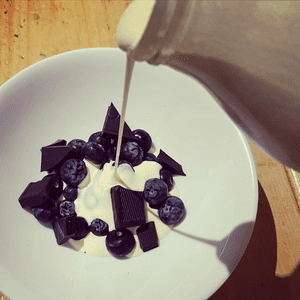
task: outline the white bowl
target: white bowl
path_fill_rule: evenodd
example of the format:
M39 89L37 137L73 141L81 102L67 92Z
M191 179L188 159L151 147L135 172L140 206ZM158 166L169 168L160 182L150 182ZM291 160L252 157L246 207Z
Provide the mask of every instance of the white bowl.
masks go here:
M79 49L57 55L39 62L25 69L0 87L0 116L1 198L0 221L1 234L0 253L0 290L13 300L82 299L121 299L125 300L172 299L207 299L224 283L239 261L250 239L257 212L258 194L257 178L254 161L246 139L204 88L193 79L164 66L152 66L145 63L136 63L133 75L126 115L126 120L131 129L142 128L150 132L157 149L162 149L181 164L187 176L175 178L182 200L186 204L187 215L184 221L162 240L159 247L140 256L123 261L112 258L92 257L56 244L53 231L40 225L33 216L21 208L17 199L29 182L40 180L46 174L40 173L40 148L57 140L79 138L87 140L90 134L102 129L107 109L111 102L121 111L126 61L126 55L120 49Z

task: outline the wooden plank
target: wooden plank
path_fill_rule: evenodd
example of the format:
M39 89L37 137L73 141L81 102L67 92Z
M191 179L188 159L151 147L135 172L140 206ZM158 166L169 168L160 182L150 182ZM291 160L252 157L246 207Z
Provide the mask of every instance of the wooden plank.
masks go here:
M300 260L300 253L299 249L300 241L300 212L298 204L299 199L295 193L293 178L290 175L291 171L287 168L268 156L257 148L254 144L250 142L251 150L252 150L257 168L258 178L264 189L274 217L277 235L277 249L278 253L276 275L281 276L289 276L297 266Z
M1 16L0 23L0 65L1 69L0 76L0 86L11 77L22 70L26 67L47 57L68 51L85 48L102 47L116 47L115 36L118 22L123 12L131 1L120 0L110 1L48 1L10 1L6 2L0 1Z

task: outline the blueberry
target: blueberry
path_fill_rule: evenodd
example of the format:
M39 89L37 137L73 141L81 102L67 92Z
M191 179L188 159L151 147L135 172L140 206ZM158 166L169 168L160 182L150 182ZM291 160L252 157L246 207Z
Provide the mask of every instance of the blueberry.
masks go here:
M78 196L78 191L77 187L75 187L67 186L63 191L63 196L68 200L72 201L76 200L76 199Z
M129 161L133 166L139 165L143 160L144 154L144 153L141 147L136 142L128 141L129 142L124 142L121 147L120 156L121 159Z
M98 131L98 132L93 133L89 138L88 142L94 142L101 145L107 150L110 146L110 140L105 139L103 136L102 131Z
M105 154L105 150L103 146L94 142L89 142L83 147L82 152L85 157L91 161L96 164L101 164L103 161Z
M147 161L157 161L157 160L156 156L152 153L146 153L144 157L144 160Z
M36 219L42 222L49 222L53 221L56 217L57 213L57 208L58 207L54 206L49 208L44 208L38 207L32 208L33 215L34 215Z
M154 178L147 180L145 184L143 194L144 198L150 205L155 207L163 203L167 197L168 193L168 187L166 183L163 180L155 178Z
M158 214L162 222L168 225L175 225L182 221L184 217L186 212L185 207L181 199L175 196L168 196L164 204L158 209Z
M165 169L161 169L159 173L160 173L160 179L162 180L166 183L168 187L168 191L170 191L172 188L174 184L173 176L172 175L169 171Z
M71 238L75 240L79 240L85 237L90 231L89 232L89 227L87 221L82 217L76 217L75 220L75 236L74 234Z
M88 172L85 164L82 160L76 159L68 159L62 166L60 170L61 179L68 185L72 187L77 187L84 179L87 175Z
M133 131L133 133L138 140L138 144L140 145L144 152L148 152L150 149L152 145L152 140L150 135L145 131L141 129L137 129Z
M68 144L68 146L74 149L75 157L79 159L83 159L82 149L83 147L86 143L84 140L80 139L75 139L71 140Z
M91 232L95 235L98 236L103 236L107 235L109 231L109 227L107 223L104 221L100 219L94 219L91 223L90 227L89 227Z
M75 205L73 201L65 200L61 202L60 202L58 206L58 215L61 217L65 217L69 216L74 215L76 214L75 209Z
M125 228L121 229L110 231L106 237L106 246L108 251L114 256L118 258L123 258L132 251L135 246L135 239L131 231Z

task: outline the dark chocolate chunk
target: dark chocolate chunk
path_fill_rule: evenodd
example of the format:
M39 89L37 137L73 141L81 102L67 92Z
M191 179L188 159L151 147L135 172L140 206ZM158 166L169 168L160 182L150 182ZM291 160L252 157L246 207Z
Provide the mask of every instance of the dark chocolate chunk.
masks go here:
M51 174L46 176L41 180L36 182L32 182L28 184L28 185L19 198L19 202L23 208L28 207L41 207L50 200L57 200L62 193L63 189L63 184L61 180L56 174Z
M44 147L62 146L63 146L67 145L67 141L63 139L60 139L51 144Z
M63 190L63 183L59 176L58 176L55 174L48 174L50 175L46 175L42 180L43 184L47 184L46 192L49 198L53 200L57 200L62 194Z
M113 139L118 137L119 127L121 117L119 113L113 104L111 102L111 104L108 109L104 124L102 131L102 136L107 139L109 138ZM124 124L123 134L122 138L125 140L137 141L137 138L133 133L126 122Z
M135 226L138 226L146 223L145 207L145 203L143 197L143 193L141 192L129 190L124 188L120 186L115 186L111 188L111 193L113 212L115 224L115 228L118 229Z
M32 208L32 212L35 218L39 221L43 223L47 223L52 221L55 220L55 219L57 215L57 208L55 205L49 208L36 208L38 207Z
M56 168L58 168L61 163L65 160L71 157L70 153L71 154L73 150L74 149L68 146L56 145L58 146L50 146L42 147L41 152L42 156L41 161L41 172L45 171L49 171L49 172Z
M53 221L52 225L58 246L66 242L71 237L75 235L76 229L76 217L74 216L69 216L67 217L61 218L57 220Z
M143 252L146 252L155 248L159 246L158 242L158 238L156 229L155 225L156 224L152 221L140 226L136 231L139 239L141 250L142 248Z
M157 162L161 164L163 168L164 168L174 175L181 175L186 176L182 169L182 166L178 163L172 158L165 153L164 151L160 150L160 152L158 156L157 157Z

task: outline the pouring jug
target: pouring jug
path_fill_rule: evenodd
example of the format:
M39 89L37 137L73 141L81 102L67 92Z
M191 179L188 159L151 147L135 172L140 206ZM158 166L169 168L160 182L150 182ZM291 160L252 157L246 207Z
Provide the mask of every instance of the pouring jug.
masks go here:
M132 2L122 16L117 29L117 44L131 58L136 61L145 61L154 65L166 65L193 77L206 87L234 122L259 148L283 164L300 172L300 90L299 86L300 30L300 1L206 1L184 0L148 0Z

